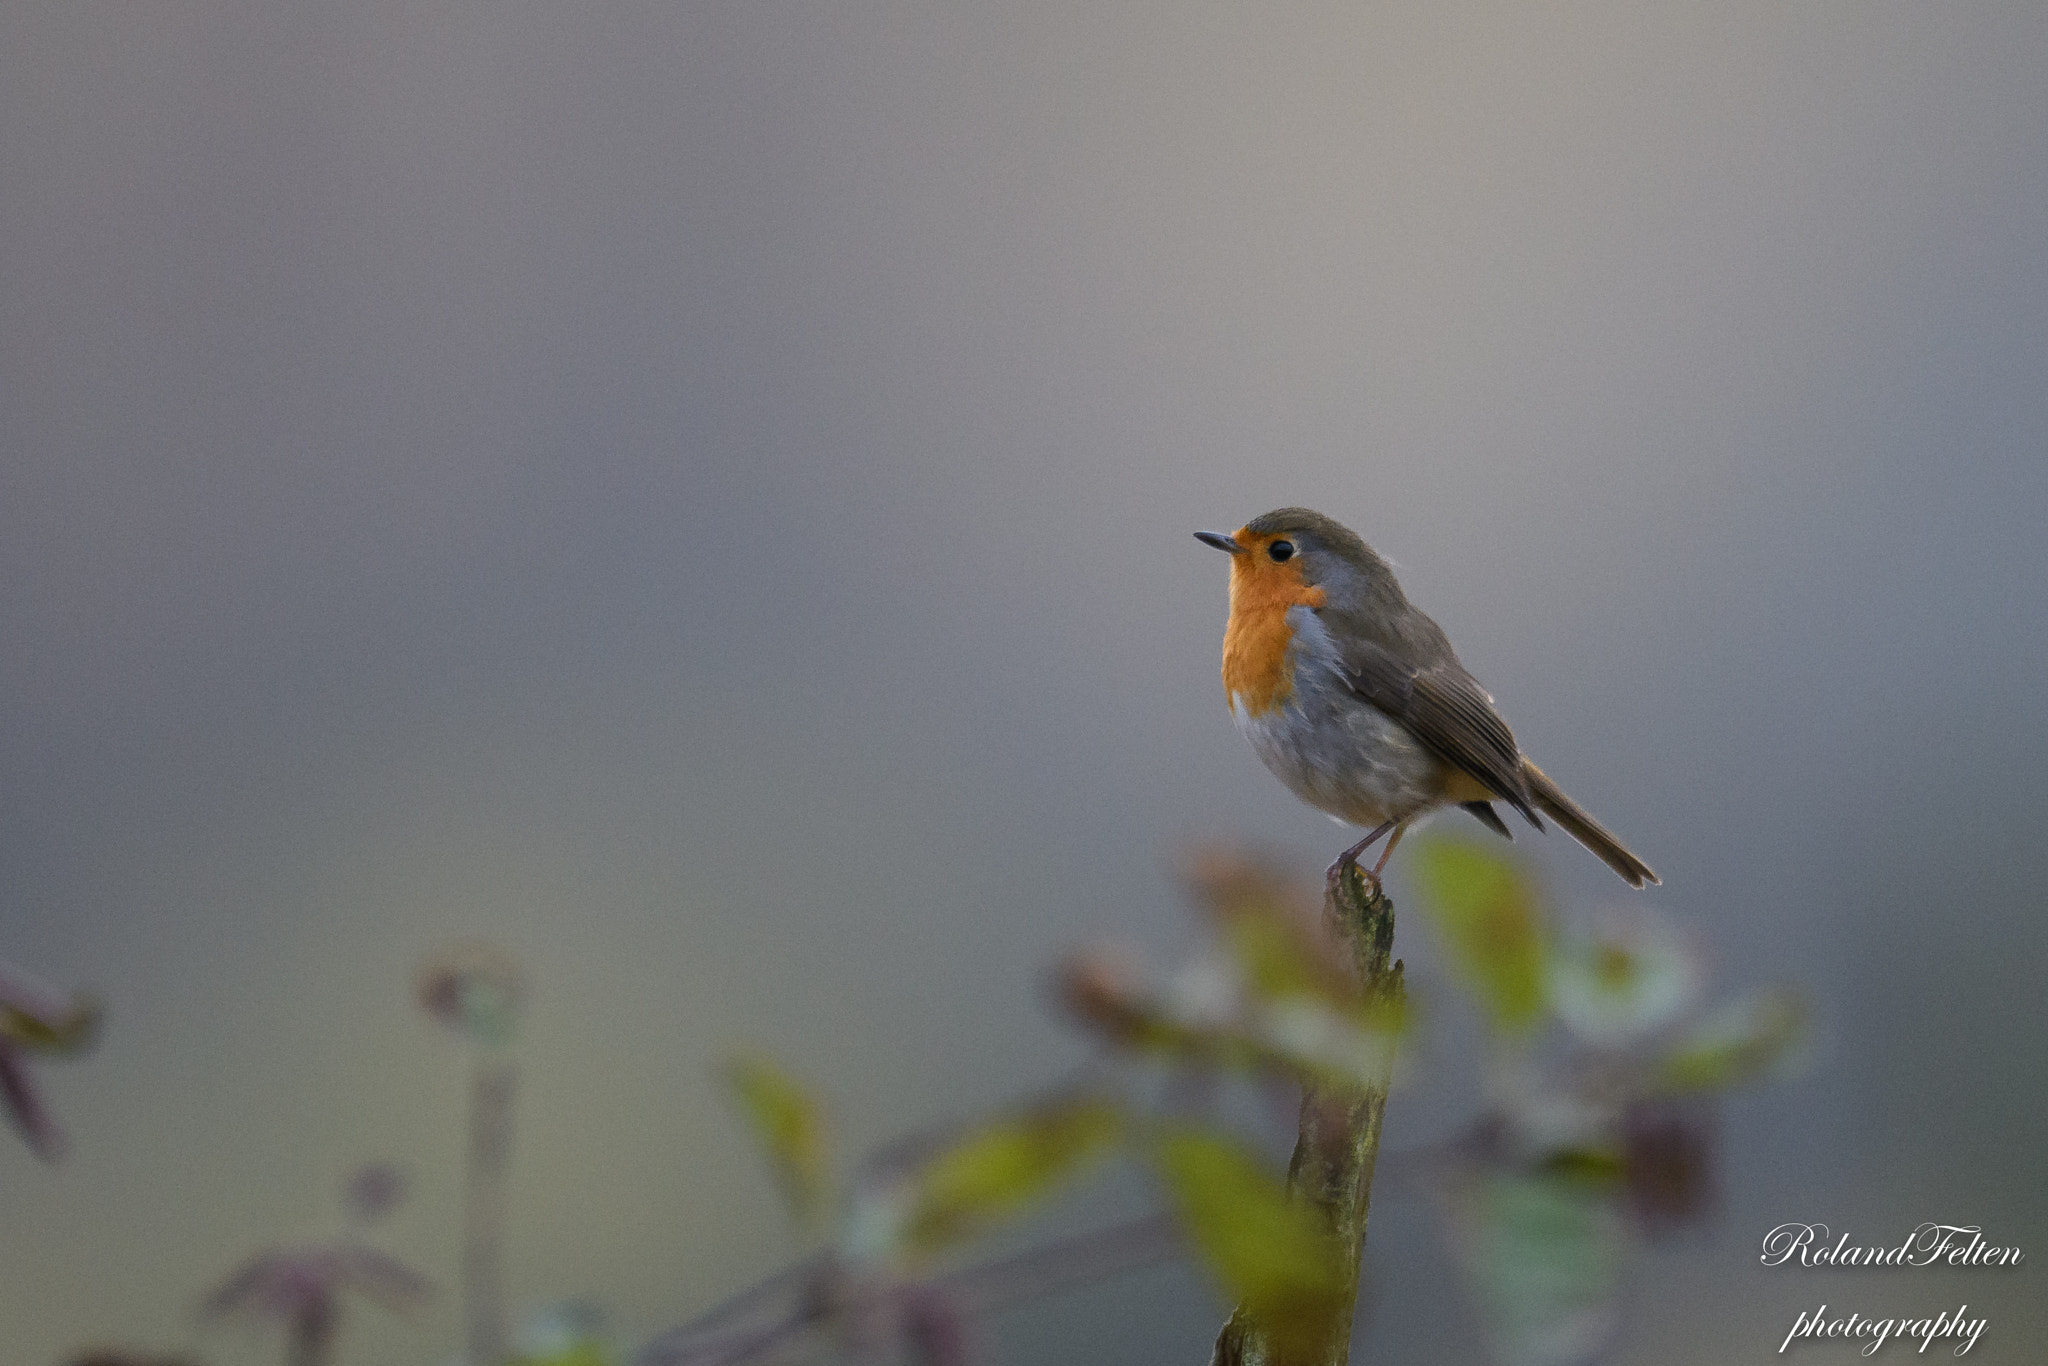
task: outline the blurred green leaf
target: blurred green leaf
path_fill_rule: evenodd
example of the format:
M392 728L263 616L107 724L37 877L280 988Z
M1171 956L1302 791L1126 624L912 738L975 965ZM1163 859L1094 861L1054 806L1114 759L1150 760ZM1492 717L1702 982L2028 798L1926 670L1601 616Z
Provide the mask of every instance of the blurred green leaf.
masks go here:
M1443 941L1457 975L1475 992L1495 1029L1508 1033L1526 1032L1540 1021L1546 1004L1547 942L1539 904L1533 885L1517 865L1485 848L1465 841L1435 840L1425 843L1413 865L1422 895L1422 908Z
M831 1200L829 1161L821 1108L809 1092L766 1058L740 1057L728 1063L725 1074L768 1157L777 1180L795 1217L808 1226L817 1224Z
M1594 1188L1617 1189L1625 1176L1623 1153L1612 1149L1589 1147L1568 1147L1550 1154L1543 1160L1541 1168L1544 1175L1566 1181L1580 1183Z
M931 1159L917 1175L904 1237L915 1251L929 1252L979 1230L1035 1202L1087 1164L1103 1155L1122 1133L1123 1119L1116 1107L1104 1100L1063 1098L976 1131Z
M1508 1366L1558 1366L1590 1357L1611 1334L1615 1322L1623 1227L1618 1207L1604 1183L1590 1183L1574 1176L1514 1174L1487 1170L1470 1177L1452 1197L1457 1242L1496 1356Z
M1293 927L1276 919L1240 914L1224 922L1224 938L1242 974L1247 989L1253 996L1265 999L1295 995L1331 996L1329 966L1316 957L1313 943Z
M1331 932L1321 913L1320 901L1262 861L1223 850L1200 850L1187 867L1188 880L1216 924L1249 994L1258 1000L1310 996L1344 1007L1356 1002L1362 988L1349 964L1348 950Z
M0 1004L0 1036L33 1053L65 1054L83 1051L95 1041L102 1016L101 1006L88 998L80 997L61 1017L45 1019Z
M521 1327L517 1347L507 1366L610 1366L614 1356L605 1334L603 1310L592 1301L574 1299L542 1305L527 1316Z
M611 1359L602 1342L586 1339L572 1344L562 1349L541 1354L520 1354L512 1358L511 1366L611 1366Z
M1228 1295L1245 1308L1287 1357L1302 1346L1319 1341L1353 1290L1351 1265L1323 1217L1290 1196L1284 1184L1239 1145L1201 1132L1182 1130L1158 1140L1152 1154L1186 1232Z
M1656 1080L1662 1089L1675 1092L1724 1090L1752 1079L1785 1062L1805 1032L1805 1002L1791 989L1777 988L1732 1002L1693 1026L1673 1047L1657 1068Z

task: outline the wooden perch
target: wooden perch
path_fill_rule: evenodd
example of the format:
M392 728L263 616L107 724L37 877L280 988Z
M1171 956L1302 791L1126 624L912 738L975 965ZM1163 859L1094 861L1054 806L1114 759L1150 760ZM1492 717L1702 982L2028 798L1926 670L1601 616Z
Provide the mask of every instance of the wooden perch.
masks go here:
M1345 1366L1348 1358L1372 1179L1377 1156L1389 1078L1382 1075L1367 1089L1314 1084L1305 1089L1288 1180L1290 1193L1326 1217L1344 1263L1340 1270L1348 1290L1313 1335L1291 1334L1284 1341L1269 1332L1241 1305L1223 1328L1215 1345L1210 1366ZM1402 963L1390 960L1395 926L1394 908L1377 882L1352 865L1330 882L1325 908L1355 956L1361 983L1369 999L1399 1008L1405 995Z

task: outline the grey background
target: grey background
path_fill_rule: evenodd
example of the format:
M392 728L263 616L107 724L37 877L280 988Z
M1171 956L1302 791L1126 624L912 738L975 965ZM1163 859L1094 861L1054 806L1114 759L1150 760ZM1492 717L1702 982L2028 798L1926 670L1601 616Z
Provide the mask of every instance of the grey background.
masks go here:
M1776 1222L1824 1219L1874 1243L1936 1218L2047 1251L2041 678L2048 663L2048 7L2017 4L902 3L20 2L0 16L0 954L112 1002L101 1051L39 1072L76 1145L55 1170L0 1141L0 1363L40 1366L91 1340L194 1347L221 1364L271 1359L267 1339L194 1327L195 1296L256 1242L333 1227L336 1181L361 1158L397 1157L420 1183L390 1243L452 1279L462 1060L410 1007L412 969L445 939L484 934L517 949L534 973L509 1269L516 1303L597 1294L630 1332L670 1323L789 1255L779 1212L707 1070L732 1045L761 1045L828 1089L847 1149L1043 1084L1083 1052L1043 1002L1043 969L1065 946L1112 936L1169 957L1192 938L1167 870L1194 838L1258 838L1314 870L1343 837L1266 776L1228 724L1216 675L1225 565L1187 535L1300 501L1347 520L1396 561L1546 767L1665 874L1655 900L1714 944L1721 984L1802 980L1822 1010L1813 1070L1729 1108L1730 1194L1720 1227L1641 1263L1623 1361L1763 1361L1802 1307L1991 1313L1978 1361L2039 1361L2048 1333L2036 1273L1766 1273L1753 1249ZM1218 1312L1201 1279L1176 1269L1038 1306L992 1325L996 1361L1187 1362L1201 1357ZM1372 1237L1374 1324L1361 1360L1470 1361L1475 1343L1421 1199L1383 1192ZM445 1362L458 1339L447 1303L412 1328L358 1316L341 1362ZM1554 837L1533 847L1566 904L1626 895L1596 862ZM1458 1103L1429 1085L1395 1101L1390 1144L1440 1133Z

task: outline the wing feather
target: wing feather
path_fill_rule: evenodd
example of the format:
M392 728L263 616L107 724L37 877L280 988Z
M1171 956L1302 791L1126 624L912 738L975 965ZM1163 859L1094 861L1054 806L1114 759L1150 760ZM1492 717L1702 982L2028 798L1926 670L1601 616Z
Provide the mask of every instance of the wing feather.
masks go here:
M1481 801L1461 803L1462 807L1477 818L1490 829L1508 840L1513 841L1512 831L1494 810L1489 802Z
M1541 830L1524 775L1520 750L1509 727L1494 708L1491 698L1454 658L1426 668L1416 666L1375 642L1358 641L1345 648L1346 683L1365 701L1402 724L1440 760L1470 775Z

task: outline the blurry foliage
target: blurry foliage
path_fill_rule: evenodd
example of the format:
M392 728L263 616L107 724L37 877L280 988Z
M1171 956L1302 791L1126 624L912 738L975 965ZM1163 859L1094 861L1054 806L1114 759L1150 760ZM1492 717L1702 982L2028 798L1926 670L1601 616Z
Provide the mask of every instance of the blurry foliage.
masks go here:
M508 1051L528 986L518 958L494 944L475 940L445 948L428 961L416 978L417 1000L429 1017L471 1043L473 1063L465 1156L461 1285L467 1356L470 1366L500 1366L509 1357L503 1286L503 1249L509 1191L507 1175L518 1073Z
M1144 1071L1166 1079L1223 1075L1317 1083L1343 1095L1385 1085L1402 1019L1397 1007L1366 992L1352 951L1324 922L1320 902L1257 863L1211 855L1194 863L1189 881L1220 942L1180 972L1157 979L1118 954L1095 950L1074 956L1059 975L1060 994L1073 1013L1140 1069L1121 1087L1068 1089L960 1131L911 1139L862 1164L842 1199L836 1231L819 1254L657 1340L641 1356L646 1366L769 1360L807 1343L904 1352L930 1366L966 1360L965 1317L972 1309L1156 1258L1173 1248L1156 1216L1096 1231L1009 1258L962 1265L956 1259L970 1241L1024 1215L1119 1151L1155 1172L1182 1236L1228 1294L1258 1313L1283 1343L1319 1339L1353 1292L1352 1277L1326 1219L1290 1197L1286 1182L1221 1124L1148 1105ZM825 1187L826 1158L819 1104L774 1064L750 1057L725 1068L772 1172L800 1211Z
M214 1320L236 1318L279 1326L284 1330L287 1366L321 1366L333 1349L345 1296L353 1293L403 1317L415 1314L433 1298L436 1289L428 1278L391 1256L347 1236L338 1240L257 1252L205 1296L201 1317ZM353 1215L364 1184L375 1186L381 1215L403 1199L404 1187L389 1164L376 1163L360 1168L343 1188L344 1203Z
M917 1136L873 1156L836 1182L823 1105L807 1088L765 1057L734 1058L723 1074L797 1223L820 1244L798 1264L620 1357L591 1306L574 1302L542 1310L493 1366L728 1366L825 1352L894 1353L922 1366L966 1366L975 1313L1186 1251L1264 1335L1259 1360L1321 1360L1350 1314L1357 1250L1341 1244L1330 1210L1305 1197L1220 1115L1215 1082L1250 1082L1256 1095L1297 1087L1338 1112L1383 1095L1409 1018L1384 901L1376 940L1336 931L1332 906L1256 861L1211 852L1191 861L1186 879L1215 939L1174 972L1150 972L1131 954L1095 948L1071 955L1055 978L1060 1003L1108 1052L1090 1080L951 1132ZM1525 871L1487 845L1424 843L1415 858L1420 910L1488 1028L1493 1050L1483 1111L1451 1138L1408 1156L1435 1198L1496 1359L1508 1366L1563 1366L1595 1356L1612 1336L1630 1239L1696 1223L1713 1208L1716 1097L1785 1068L1804 1032L1804 1005L1789 989L1767 988L1700 1014L1702 955L1690 937L1642 906L1558 924ZM281 1325L295 1366L325 1361L348 1294L409 1314L433 1293L425 1276L351 1238L256 1254L207 1295L206 1317L246 1317ZM98 1008L0 964L0 1092L37 1151L53 1151L56 1134L28 1086L23 1058L77 1051L94 1038ZM516 959L487 945L464 945L430 961L416 981L422 1009L478 1046L483 1076L502 1063L527 990ZM972 1243L1024 1216L1119 1152L1153 1173L1168 1211L975 1262ZM399 1167L373 1162L350 1175L344 1201L358 1222L372 1222L402 1198L408 1183ZM101 1351L72 1366L170 1366L159 1359Z
M1059 1096L1000 1118L949 1140L911 1145L911 1158L872 1163L855 1184L837 1246L842 1253L865 1262L904 1264L920 1261L1023 1210L1104 1154L1118 1138L1123 1119L1117 1108L1093 1096ZM794 1211L812 1226L822 1217L832 1190L821 1106L802 1086L771 1062L753 1055L727 1063L726 1071L768 1163Z
M757 1056L732 1059L725 1074L766 1154L793 1215L805 1228L814 1228L824 1216L833 1194L821 1107L811 1095L772 1062Z
M50 1015L36 1015L0 1003L0 1039L25 1053L60 1056L86 1051L95 1042L101 1018L100 1007L88 998L81 997L66 1006L62 1012Z
M1255 861L1211 852L1192 861L1188 883L1221 941L1220 951L1201 954L1176 974L1156 980L1114 950L1093 949L1074 954L1062 965L1055 984L1070 1013L1116 1048L1184 1069L1279 1076L1340 1087L1369 1088L1383 1084L1406 1019L1405 998L1366 992L1351 951L1328 923L1320 902Z
M1727 1004L1686 1032L1660 1060L1656 1081L1674 1092L1722 1091L1783 1069L1803 1038L1806 1012L1803 1000L1789 989L1775 988Z
M1696 1223L1712 1211L1716 1190L1714 1161L1715 1117L1710 1106L1695 1098L1643 1099L1631 1102L1623 1112L1620 1166L1627 1207L1639 1225L1652 1235Z
M1552 942L1548 958L1549 1000L1557 1019L1571 1036L1593 1047L1622 1047L1673 1022L1695 1007L1704 983L1702 956L1695 944L1653 911L1639 906L1611 911L1584 924L1564 927Z
M517 959L497 946L482 942L470 942L446 948L421 969L415 986L420 1006L431 1018L486 1048L502 1047L510 1041L525 996L527 979Z
M1259 862L1222 850L1201 850L1187 861L1184 879L1234 959L1243 991L1256 999L1270 1000L1303 997L1323 1001L1340 1008L1358 1004L1364 995L1344 943L1323 913L1322 900Z
M1186 1235L1229 1299L1253 1314L1284 1356L1291 1356L1319 1342L1353 1290L1346 1260L1330 1229L1314 1211L1291 1196L1285 1183L1243 1146L1198 1129L1168 1132L1154 1143L1152 1154Z
M766 1361L807 1342L814 1349L837 1343L855 1351L896 1349L929 1366L951 1366L967 1361L968 1311L1069 1280L1072 1271L1152 1260L1163 1248L1149 1230L1115 1229L1107 1241L1064 1249L1051 1261L1032 1254L963 1268L948 1264L946 1255L1031 1208L1099 1162L1122 1138L1127 1117L1118 1106L1089 1092L1063 1092L953 1134L920 1136L862 1163L840 1202L836 1226L822 1249L784 1273L649 1343L637 1359L648 1366ZM818 1102L773 1064L753 1057L725 1068L771 1168L788 1196L797 1173L823 1173L829 1165Z
M612 1366L613 1359L607 1347L601 1342L585 1340L574 1342L557 1350L536 1353L523 1351L516 1353L509 1366Z
M1610 1336L1617 1316L1615 1290L1622 1264L1623 1229L1619 1211L1611 1202L1597 1198L1583 1172L1523 1173L1486 1169L1461 1174L1444 1194L1455 1246L1465 1266L1495 1357L1509 1366L1534 1366L1583 1358L1597 1351Z
M604 1328L604 1316L597 1306L586 1301L569 1301L544 1307L529 1317L522 1329L518 1346L507 1366L613 1366L615 1358Z
M0 1103L31 1150L48 1161L63 1151L63 1135L36 1088L27 1063L31 1057L59 1057L80 1054L95 1044L101 1019L101 1007L86 994L62 992L0 960Z
M1119 1137L1124 1123L1116 1107L1097 1098L1061 1098L988 1125L945 1149L925 1164L913 1182L913 1195L903 1231L904 1243L918 1254L928 1254L981 1231L1029 1207L1100 1158Z
M395 1164L387 1162L370 1162L361 1165L349 1174L343 1185L342 1202L345 1210L356 1222L367 1225L379 1221L403 1202L409 1190L410 1182L404 1171Z
M1532 887L1511 863L1485 848L1468 842L1430 841L1417 851L1413 866L1425 917L1441 938L1453 970L1483 1008L1494 1027L1509 1034L1529 1031L1540 1022L1548 997L1545 937Z
M1627 1240L1695 1224L1711 1213L1715 1188L1715 1098L1785 1066L1803 1032L1804 1009L1796 993L1775 987L1695 1016L1705 975L1698 945L1640 902L1570 926L1553 924L1538 889L1517 864L1485 845L1440 840L1423 845L1418 862L1424 916L1438 933L1457 979L1469 986L1498 1044L1488 1106L1463 1134L1423 1155L1496 1358L1510 1366L1557 1366L1590 1358L1608 1342L1616 1321Z
M242 1318L283 1327L289 1366L319 1366L329 1358L338 1328L345 1291L359 1295L395 1313L409 1316L422 1308L435 1292L426 1278L390 1256L358 1244L345 1242L261 1251L235 1270L206 1297L202 1311L207 1319Z

